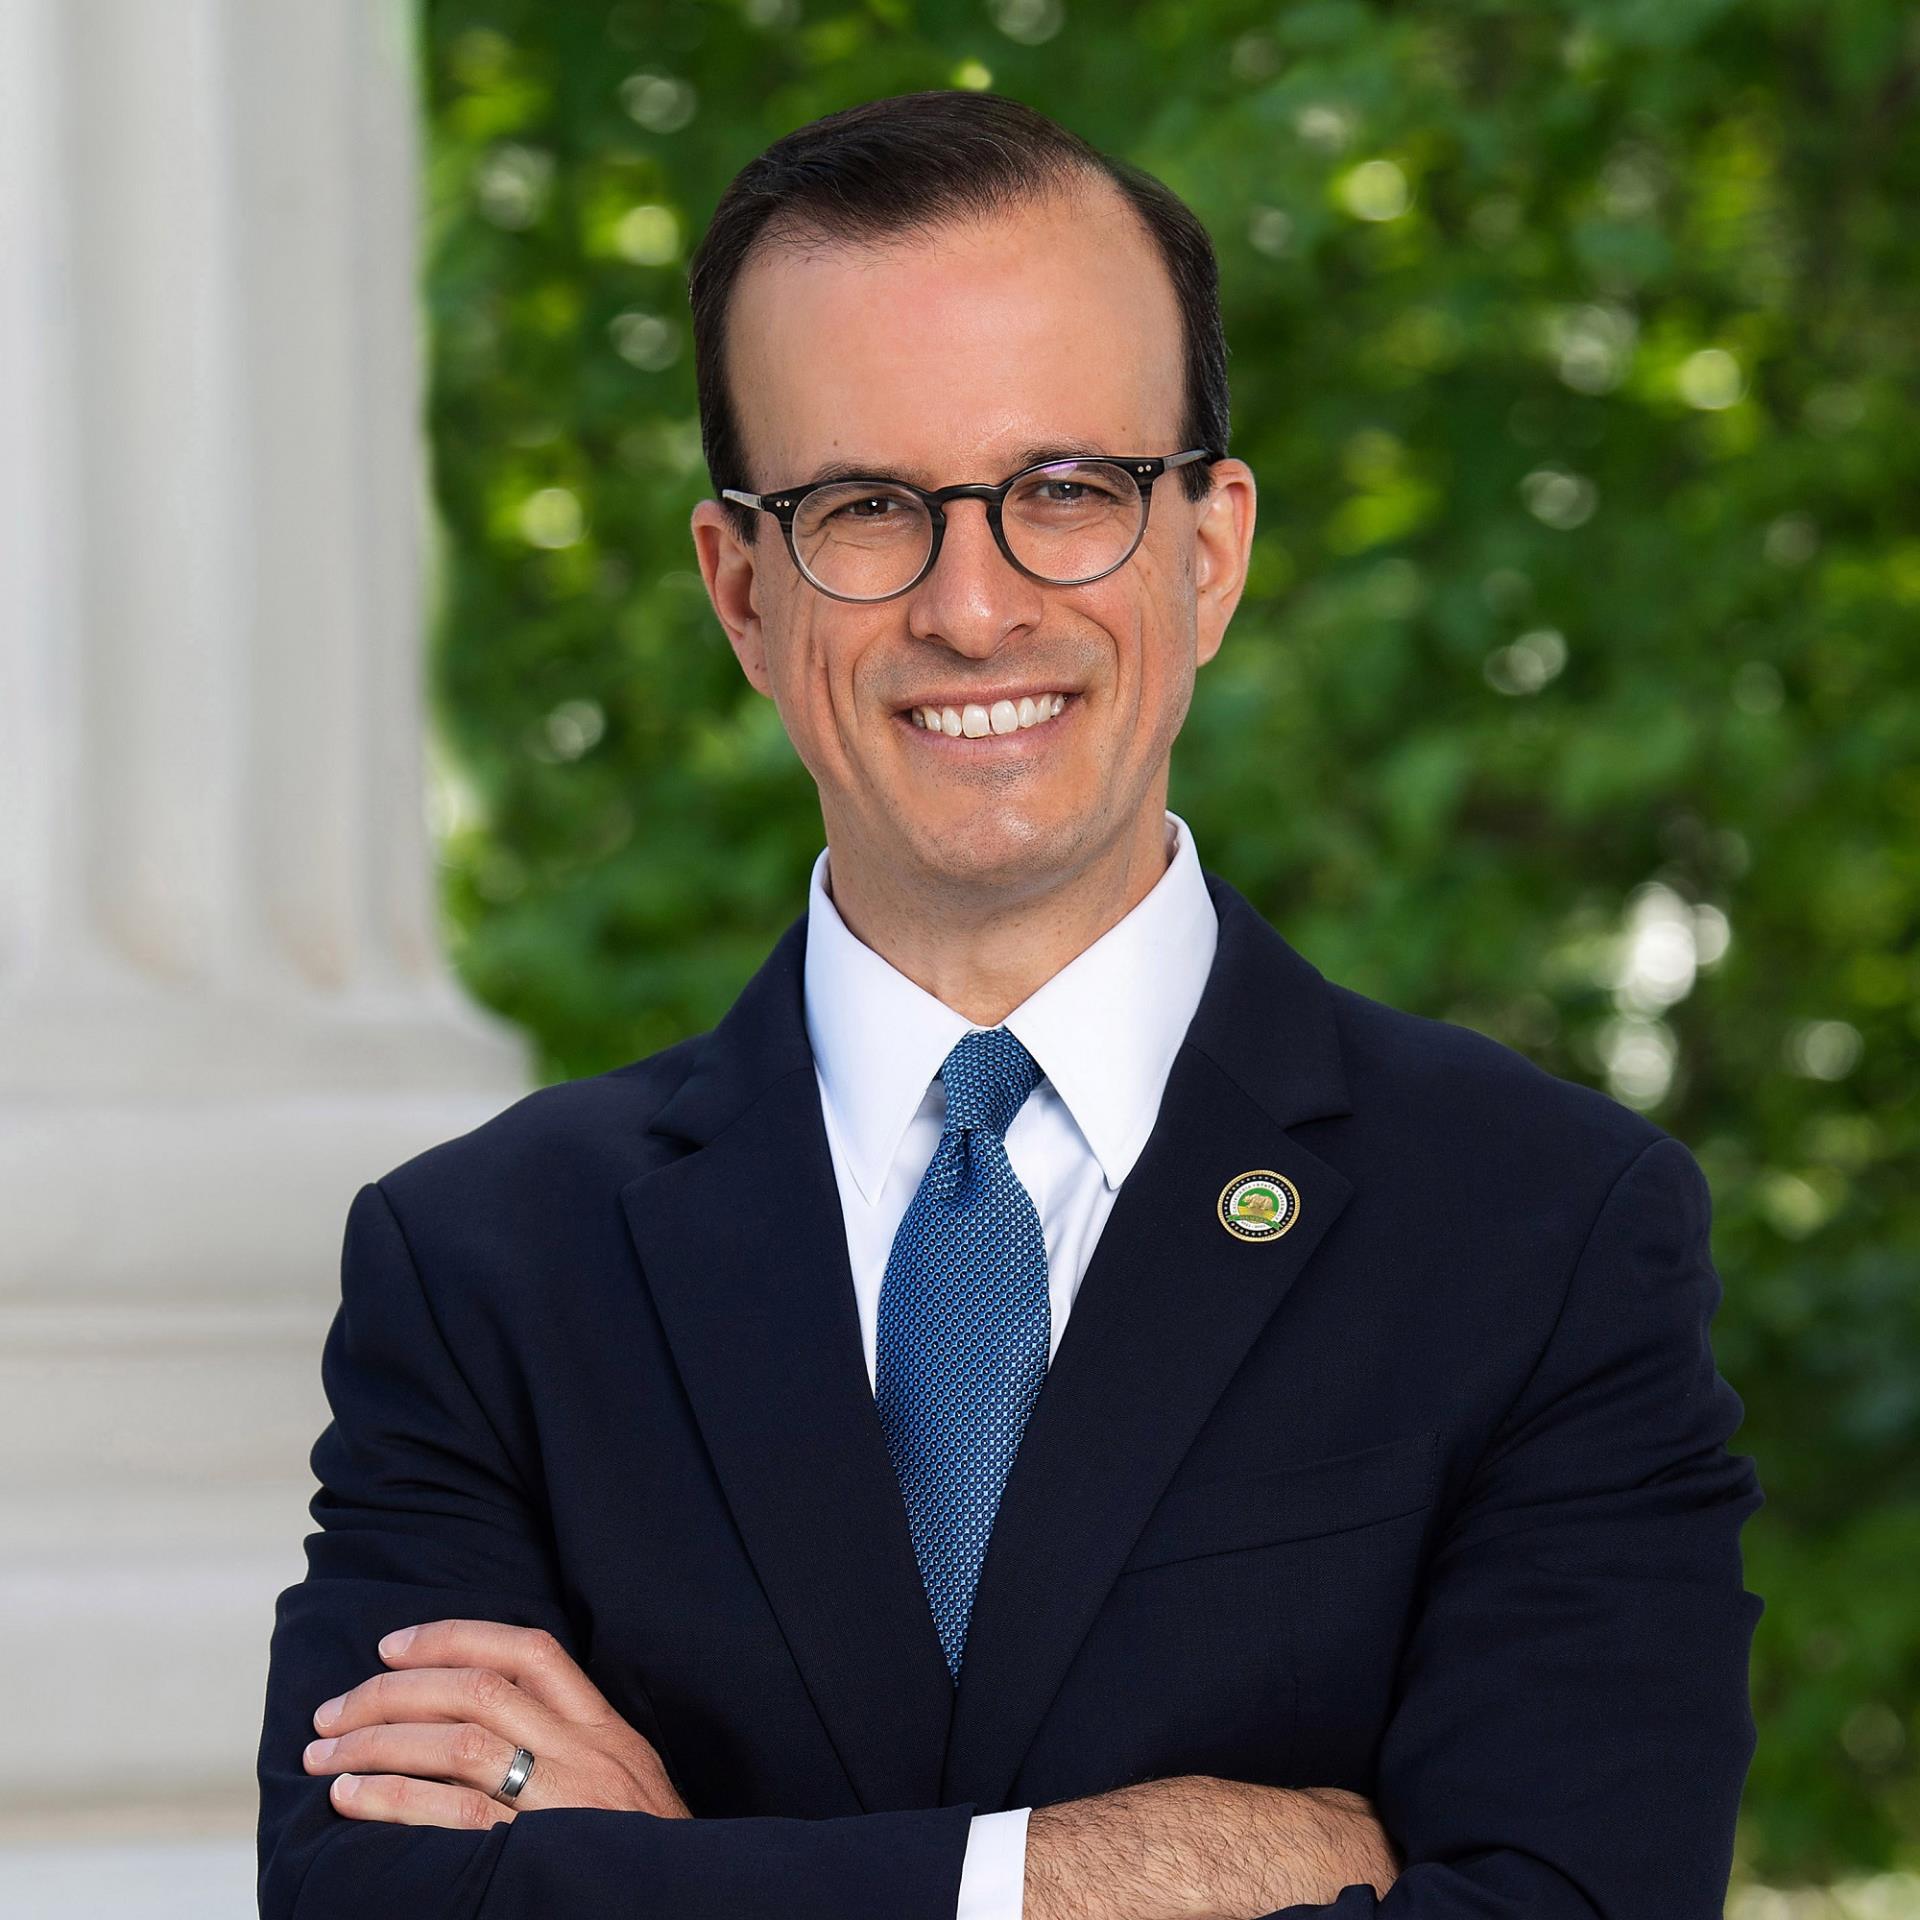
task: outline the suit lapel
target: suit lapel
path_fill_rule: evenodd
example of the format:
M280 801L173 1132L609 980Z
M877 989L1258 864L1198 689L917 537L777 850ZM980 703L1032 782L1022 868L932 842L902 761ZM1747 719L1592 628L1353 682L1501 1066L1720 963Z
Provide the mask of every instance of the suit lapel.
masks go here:
M870 1810L964 1802L999 1807L1083 1637L1156 1501L1226 1385L1350 1197L1348 1180L1291 1138L1288 1127L1348 1109L1328 984L1229 884L1207 873L1221 931L1213 967L1141 1157L1115 1198L1014 1460L976 1592L957 1697L946 1673L863 1361L844 1229L803 1016L804 915L792 925L699 1052L695 1068L652 1125L692 1148L622 1189L629 1226L697 1419L757 1572L862 1805ZM1272 1243L1244 1244L1221 1227L1213 1209L1227 1180L1257 1167L1287 1175L1302 1197L1298 1223Z
M621 1195L633 1239L689 1399L755 1570L863 1808L878 1811L935 1805L953 1697L864 1363L843 1220L805 1027L801 987L805 916L792 925L702 1050L698 1067L654 1122L653 1131L679 1134L696 1149L626 1184Z
M1351 1195L1350 1181L1289 1136L1289 1125L1349 1110L1327 983L1229 885L1207 874L1221 926L1214 967L1168 1081L1147 1147L1115 1197L1025 1431L998 1511L969 1624L940 1799L995 1808L1007 1805L1021 1761L1100 1606L1164 1488L1251 1346L1305 1268ZM1301 1196L1297 1223L1271 1243L1244 1243L1225 1230L1215 1212L1223 1186L1254 1168L1285 1174Z

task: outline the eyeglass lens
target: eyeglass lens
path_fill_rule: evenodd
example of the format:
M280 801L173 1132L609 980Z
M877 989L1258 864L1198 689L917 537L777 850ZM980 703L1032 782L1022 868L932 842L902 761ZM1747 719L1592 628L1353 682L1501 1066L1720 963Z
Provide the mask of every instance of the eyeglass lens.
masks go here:
M1142 530L1145 497L1127 469L1110 462L1071 459L1027 472L1007 494L1001 519L1007 544L1023 565L1053 584L1074 584L1110 570L1127 554ZM856 481L820 486L803 497L793 523L794 546L804 568L821 587L852 598L880 598L906 587L926 563L933 539L932 517L919 497L891 483Z

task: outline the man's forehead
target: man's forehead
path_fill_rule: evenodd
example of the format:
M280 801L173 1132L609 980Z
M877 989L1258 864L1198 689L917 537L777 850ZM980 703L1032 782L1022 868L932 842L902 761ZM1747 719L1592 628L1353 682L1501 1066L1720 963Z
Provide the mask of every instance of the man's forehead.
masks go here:
M1048 457L1171 452L1159 444L1183 413L1183 331L1178 302L1157 257L1141 272L1152 242L1135 226L1095 217L1091 233L1053 206L996 224L978 223L894 248L777 250L748 269L740 290L734 364L745 435L759 457L759 484L787 487L844 477L893 477L931 488L960 481L995 481Z

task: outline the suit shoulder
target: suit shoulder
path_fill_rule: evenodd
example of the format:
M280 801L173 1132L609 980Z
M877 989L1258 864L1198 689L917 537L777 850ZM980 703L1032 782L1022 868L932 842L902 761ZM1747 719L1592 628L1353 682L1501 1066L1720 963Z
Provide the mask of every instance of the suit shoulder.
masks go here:
M1405 1011L1330 981L1351 1097L1357 1110L1394 1113L1425 1136L1451 1137L1474 1151L1521 1141L1624 1168L1653 1142L1673 1137L1643 1114L1598 1089L1555 1074L1507 1044L1464 1024Z
M531 1089L475 1127L419 1151L381 1175L378 1184L401 1206L474 1196L490 1189L542 1187L572 1192L628 1179L641 1169L646 1129L692 1068L707 1035L704 1031L620 1067Z

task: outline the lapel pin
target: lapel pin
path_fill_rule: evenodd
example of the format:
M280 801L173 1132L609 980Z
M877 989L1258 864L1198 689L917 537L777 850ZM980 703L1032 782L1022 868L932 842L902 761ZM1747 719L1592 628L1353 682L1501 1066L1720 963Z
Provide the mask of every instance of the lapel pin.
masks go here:
M1244 1172L1228 1182L1219 1196L1217 1211L1221 1223L1235 1238L1249 1242L1263 1242L1276 1239L1288 1231L1298 1219L1301 1203L1297 1188L1285 1177L1268 1169Z

